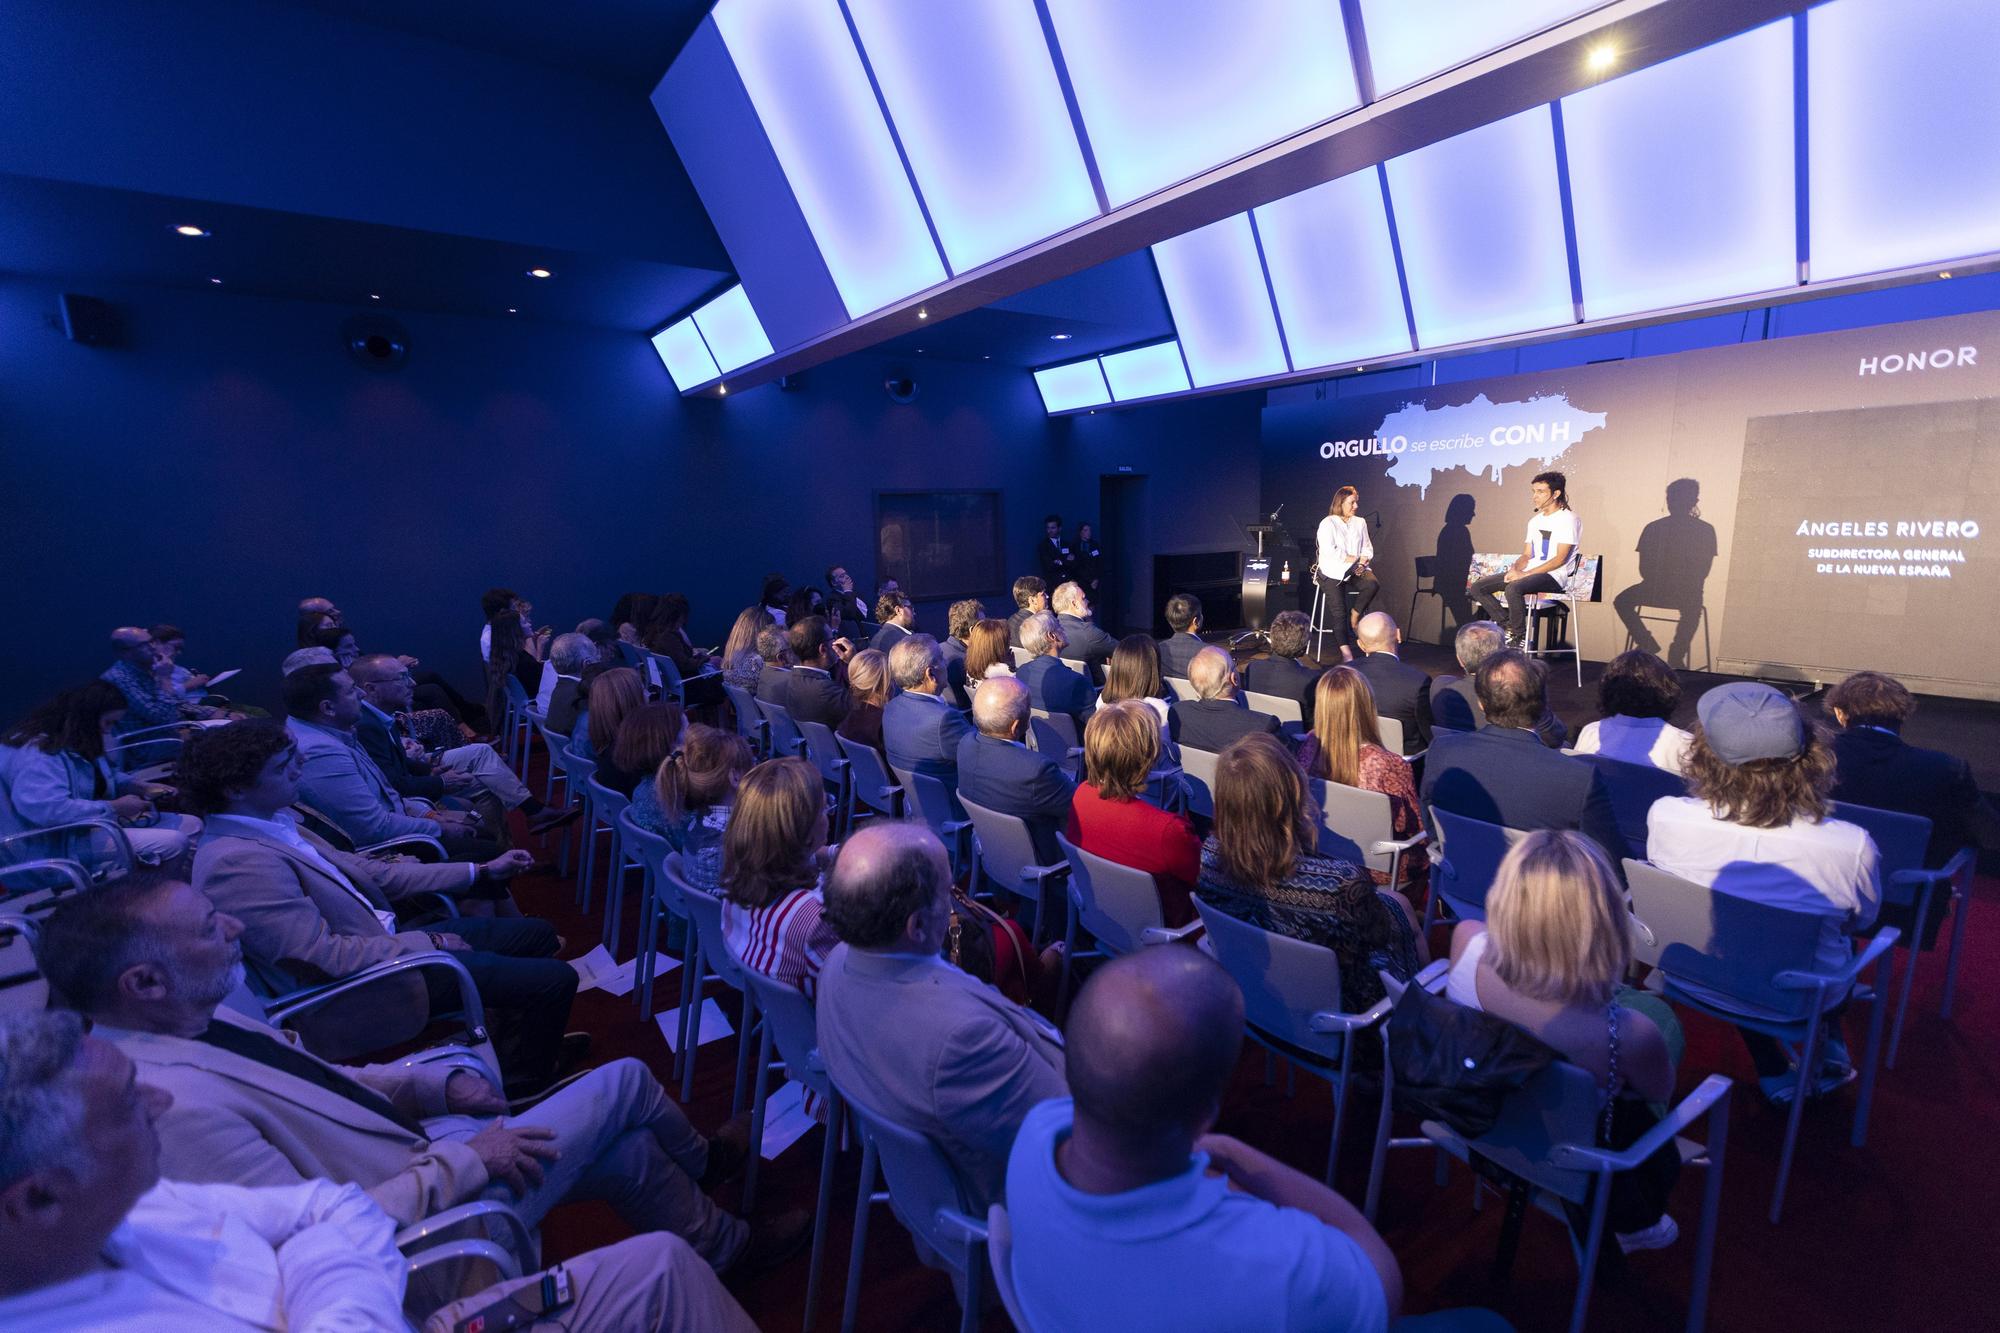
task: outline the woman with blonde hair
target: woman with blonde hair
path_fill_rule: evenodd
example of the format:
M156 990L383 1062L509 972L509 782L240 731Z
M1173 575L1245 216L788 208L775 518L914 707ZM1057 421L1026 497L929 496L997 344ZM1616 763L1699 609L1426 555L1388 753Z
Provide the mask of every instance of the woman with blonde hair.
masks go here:
M1153 875L1165 924L1177 927L1195 918L1190 892L1199 873L1200 840L1187 816L1169 813L1142 798L1161 751L1162 738L1156 715L1137 699L1100 705L1083 728L1085 778L1075 789L1065 836L1080 849Z
M1659 1120L1658 1106L1671 1098L1682 1030L1665 1002L1623 986L1632 961L1628 910L1610 864L1594 842L1573 830L1541 830L1530 833L1504 858L1485 900L1486 920L1460 922L1453 932L1447 994L1456 1003L1500 1017L1530 1032L1597 1079L1603 1100L1598 1141L1605 1146L1626 1147ZM1680 1163L1671 1144L1658 1157L1614 1178L1609 1205L1610 1225L1626 1252L1664 1247L1679 1234L1664 1204Z
M1372 688L1359 671L1349 666L1336 666L1323 673L1315 687L1313 725L1297 751L1297 762L1307 777L1386 794L1390 798L1393 838L1406 839L1422 829L1416 789L1409 761L1382 746ZM1412 888L1428 882L1428 860L1422 856L1404 857ZM1377 884L1388 885L1387 871L1370 871Z
M596 762L608 758L615 747L618 730L627 715L646 703L646 693L642 678L634 668L619 667L602 670L591 682L586 710L579 716L569 746L576 756Z
M1258 732L1233 741L1220 757L1214 789L1215 829L1202 848L1198 892L1210 906L1269 931L1329 948L1339 960L1342 1005L1349 1013L1364 1010L1385 994L1378 971L1408 978L1427 958L1410 905L1391 889L1377 889L1368 875L1356 866L1321 854L1303 777L1291 753L1275 735Z
M776 620L762 604L744 609L737 615L721 651L725 683L755 693L764 660L755 648L760 631L776 626Z
M847 662L847 681L851 707L837 730L837 735L869 746L879 752L883 752L882 719L883 708L892 692L886 653L875 649L866 649L853 655Z
M723 838L721 867L722 921L729 948L744 966L814 996L818 973L839 938L822 916L821 880L832 859L827 844L828 824L822 775L811 763L790 757L767 761L752 768L739 785Z
M997 674L1012 674L1013 662L1008 634L1008 624L1005 620L988 618L978 621L967 635L966 676L976 689L977 682Z

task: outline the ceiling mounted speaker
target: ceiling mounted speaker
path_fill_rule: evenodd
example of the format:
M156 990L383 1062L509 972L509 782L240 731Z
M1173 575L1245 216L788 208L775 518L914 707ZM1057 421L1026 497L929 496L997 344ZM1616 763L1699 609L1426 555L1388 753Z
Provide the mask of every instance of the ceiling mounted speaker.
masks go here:
M884 389L895 403L908 405L916 400L919 390L916 380L907 376L893 375L884 381Z
M399 369L407 362L410 341L407 331L394 320L378 315L356 315L343 325L343 338L349 355L370 370L387 371Z

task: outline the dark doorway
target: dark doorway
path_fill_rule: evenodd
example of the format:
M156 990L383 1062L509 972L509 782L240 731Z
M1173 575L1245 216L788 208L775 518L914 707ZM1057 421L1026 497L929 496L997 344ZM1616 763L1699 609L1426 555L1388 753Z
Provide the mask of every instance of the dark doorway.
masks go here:
M1152 584L1151 554L1153 546L1145 501L1145 475L1122 473L1101 475L1098 510L1101 521L1097 533L1103 552L1102 598L1096 614L1098 624L1118 636L1146 631L1151 622Z

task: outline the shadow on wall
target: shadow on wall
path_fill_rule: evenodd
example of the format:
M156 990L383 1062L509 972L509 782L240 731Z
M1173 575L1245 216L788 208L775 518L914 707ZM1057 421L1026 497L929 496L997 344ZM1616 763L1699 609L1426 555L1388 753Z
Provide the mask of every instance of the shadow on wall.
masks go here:
M1475 515L1476 503L1472 494L1458 493L1448 503L1444 524L1439 531L1435 547L1433 584L1443 604L1437 643L1449 645L1457 627L1477 618L1467 590L1474 552L1470 523ZM1449 627L1445 624L1444 614L1450 617Z
M1635 648L1657 654L1661 648L1650 628L1667 620L1656 612L1671 611L1677 617L1666 659L1676 669L1688 669L1691 643L1704 615L1704 588L1718 551L1716 529L1699 516L1700 483L1687 477L1670 482L1665 491L1666 515L1646 525L1636 543L1640 578L1615 596L1614 606Z

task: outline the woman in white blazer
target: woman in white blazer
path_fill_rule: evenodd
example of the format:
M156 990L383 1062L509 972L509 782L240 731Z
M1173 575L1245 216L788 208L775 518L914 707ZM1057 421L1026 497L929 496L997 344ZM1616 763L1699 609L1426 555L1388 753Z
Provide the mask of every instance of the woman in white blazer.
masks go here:
M1340 645L1343 660L1353 660L1354 626L1372 607L1381 589L1372 569L1373 548L1366 522L1358 516L1359 492L1352 486L1343 486L1334 493L1327 516L1319 522L1316 539L1318 580L1328 602L1327 619Z

